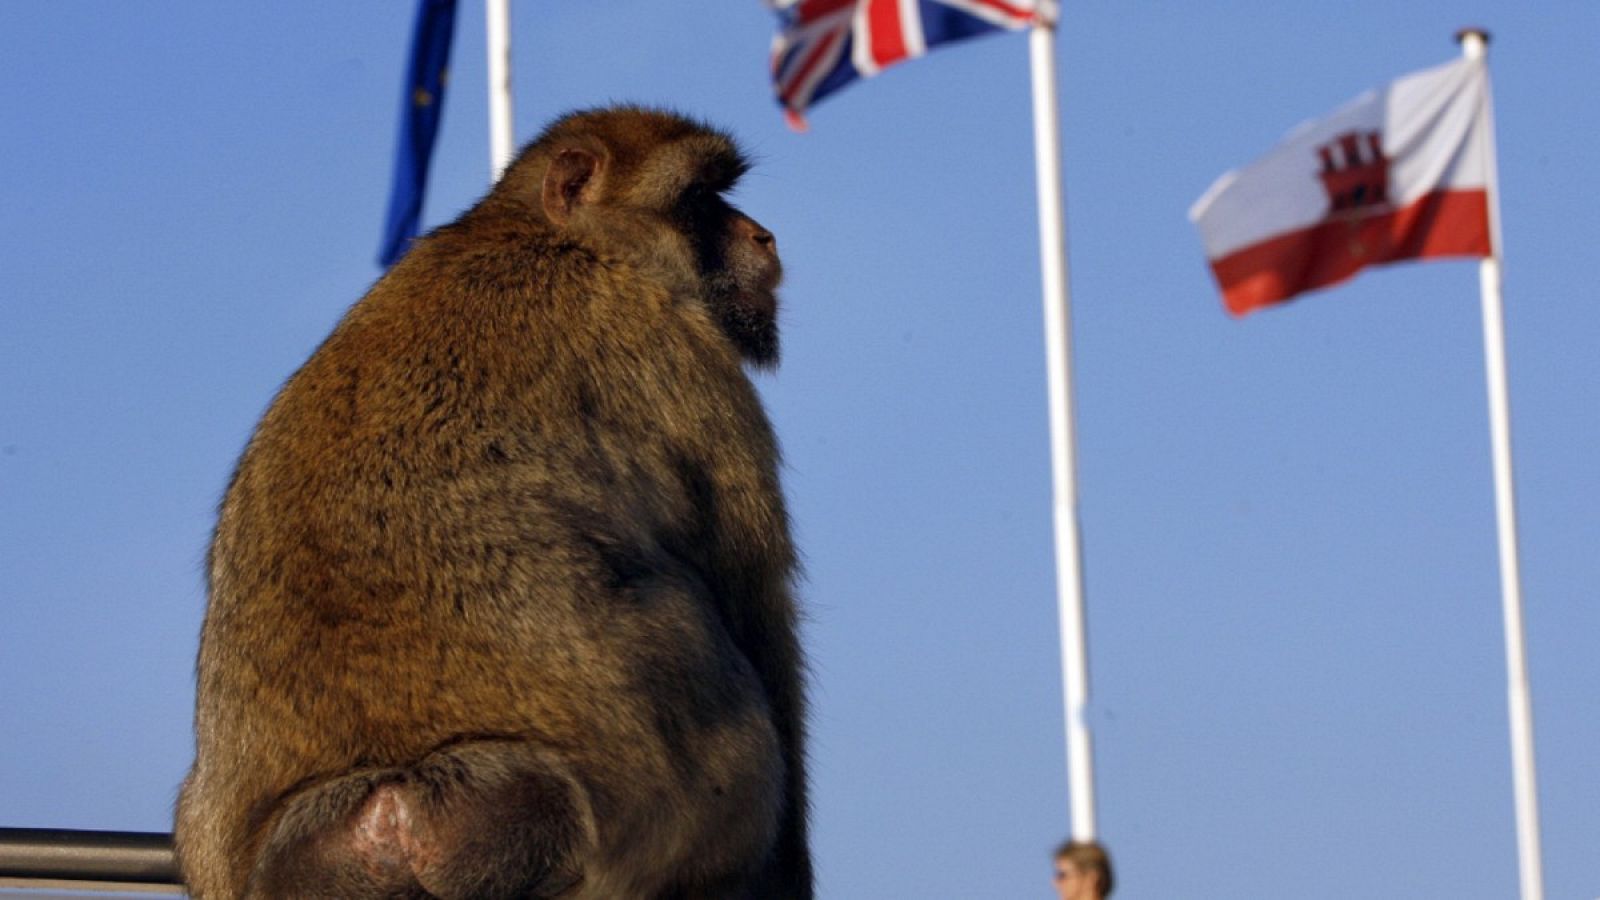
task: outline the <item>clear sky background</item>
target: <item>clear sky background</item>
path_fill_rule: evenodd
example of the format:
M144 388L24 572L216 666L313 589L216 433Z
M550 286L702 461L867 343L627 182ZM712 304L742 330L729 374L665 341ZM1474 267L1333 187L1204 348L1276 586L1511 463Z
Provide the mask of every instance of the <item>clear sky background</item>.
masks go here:
M1512 897L1517 886L1503 650L1476 264L1397 265L1239 322L1226 317L1185 211L1217 175L1257 158L1290 128L1394 77L1453 58L1456 27L1488 26L1503 189L1506 321L1548 897L1600 896L1600 320L1596 268L1600 235L1600 4L1500 2L1193 3L1089 0L1066 4L1060 59L1100 831L1120 864L1120 898ZM515 2L514 75L519 143L559 112L619 99L669 105L726 125L760 158L738 200L779 235L787 267L784 366L758 381L787 452L786 485L806 563L807 642L813 662L815 843L823 898L1045 898L1050 847L1068 833L1026 38L1004 34L946 48L819 104L807 135L787 131L765 78L772 17L757 2ZM238 453L271 395L375 278L414 3L6 2L0 8L0 578L0 825L163 830L191 755L192 667L204 599L201 563L219 496ZM464 2L426 224L448 222L484 192L488 168L481 3Z

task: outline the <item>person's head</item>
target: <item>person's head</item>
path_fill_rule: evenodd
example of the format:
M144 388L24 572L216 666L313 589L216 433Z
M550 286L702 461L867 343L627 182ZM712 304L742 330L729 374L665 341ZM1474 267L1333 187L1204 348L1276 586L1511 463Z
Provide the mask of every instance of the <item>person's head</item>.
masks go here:
M1110 858L1105 849L1095 842L1070 840L1060 845L1054 855L1053 883L1061 900L1103 900L1111 895L1114 882Z

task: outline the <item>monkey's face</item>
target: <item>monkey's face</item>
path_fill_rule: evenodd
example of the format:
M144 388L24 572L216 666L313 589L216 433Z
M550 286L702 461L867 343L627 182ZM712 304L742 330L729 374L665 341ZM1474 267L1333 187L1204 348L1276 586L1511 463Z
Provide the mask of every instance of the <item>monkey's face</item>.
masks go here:
M537 190L546 220L624 259L676 291L685 290L704 305L741 357L758 366L771 366L778 360L777 297L781 268L773 234L724 199L749 165L727 135L670 113L627 107L572 115L553 126L531 151L546 162Z
M723 330L744 358L758 366L774 366L778 360L777 299L775 292L782 275L774 234L706 188L695 187L683 198L680 215L695 256L707 304Z

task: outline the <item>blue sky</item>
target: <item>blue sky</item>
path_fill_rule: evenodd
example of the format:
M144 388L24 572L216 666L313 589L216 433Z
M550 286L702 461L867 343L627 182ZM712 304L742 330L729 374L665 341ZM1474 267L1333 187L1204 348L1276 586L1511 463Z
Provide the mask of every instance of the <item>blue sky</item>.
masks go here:
M1259 156L1290 128L1390 79L1452 58L1458 26L1489 27L1503 194L1506 326L1548 896L1600 896L1600 514L1600 309L1594 288L1600 8L1591 2L1068 3L1059 54L1100 828L1119 864L1119 898L1509 897L1517 888L1504 669L1476 267L1468 261L1392 267L1239 322L1225 316L1185 211L1217 175ZM1048 850L1067 830L1026 39L1017 34L974 40L856 85L817 106L808 135L787 131L764 78L771 17L758 3L517 2L513 65L519 142L559 112L620 99L670 105L726 126L759 158L737 199L778 234L786 260L784 366L757 379L787 452L786 483L806 564L807 642L813 662L815 846L824 898L1047 898ZM204 597L200 566L216 504L237 453L274 391L374 279L413 4L114 4L68 1L0 4L0 507L0 825L163 830L191 752L192 667ZM464 2L426 224L446 223L483 193L487 169L481 4Z

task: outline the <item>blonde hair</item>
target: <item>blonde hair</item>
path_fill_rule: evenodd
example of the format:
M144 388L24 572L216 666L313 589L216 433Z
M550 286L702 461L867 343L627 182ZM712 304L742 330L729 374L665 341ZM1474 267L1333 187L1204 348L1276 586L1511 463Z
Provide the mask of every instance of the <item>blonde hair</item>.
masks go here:
M1101 845L1093 841L1069 840L1058 846L1053 857L1056 861L1067 860L1081 870L1095 875L1101 898L1106 898L1111 895L1114 885L1114 878L1109 854Z

